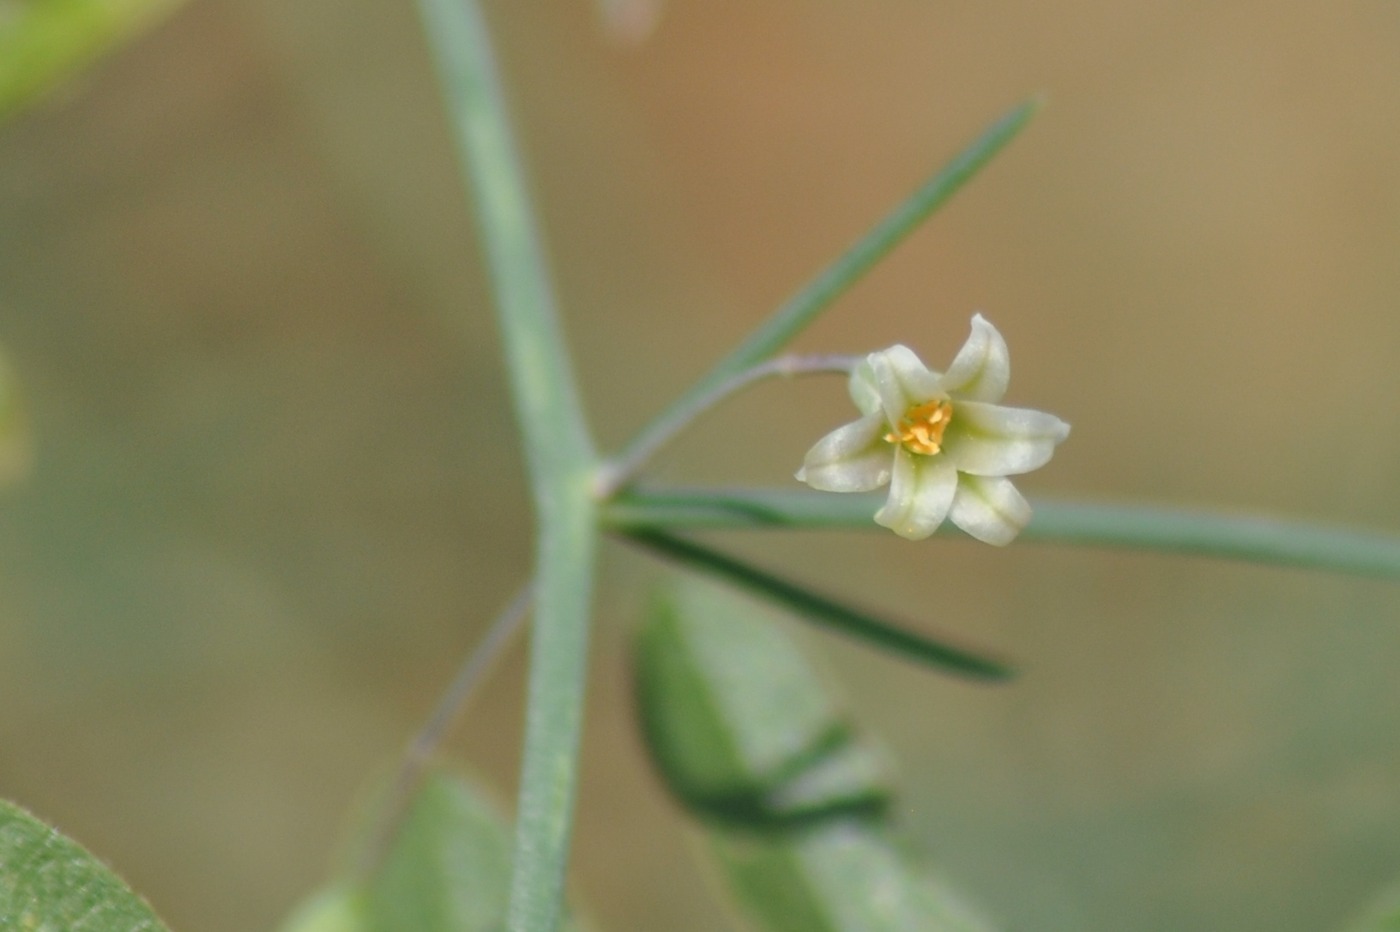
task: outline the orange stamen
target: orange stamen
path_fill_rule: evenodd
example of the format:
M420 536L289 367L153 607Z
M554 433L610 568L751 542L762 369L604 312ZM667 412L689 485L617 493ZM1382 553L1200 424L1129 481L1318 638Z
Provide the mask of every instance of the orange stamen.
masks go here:
M935 400L909 408L895 430L884 435L884 440L891 443L900 443L911 452L923 455L933 455L940 452L944 433L952 417L952 407L951 402Z

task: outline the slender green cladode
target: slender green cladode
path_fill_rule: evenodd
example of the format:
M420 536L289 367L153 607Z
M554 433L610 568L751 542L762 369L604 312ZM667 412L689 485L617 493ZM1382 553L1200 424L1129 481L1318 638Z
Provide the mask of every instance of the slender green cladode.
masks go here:
M1332 527L1300 521L1153 506L1100 504L1036 500L1034 518L1022 532L1019 540L1126 548L1228 558L1400 580L1400 534ZM883 495L832 495L800 489L632 489L608 505L603 518L611 526L630 534L657 529L842 528L878 531L872 517L883 501ZM950 529L939 532L946 537L959 533Z
M917 634L888 622L874 615L692 540L653 529L630 531L626 538L665 557L678 561L784 606L810 621L910 659L952 673L981 680L1001 680L1013 675L1009 667L983 654L952 644L949 638Z
M449 112L474 199L474 209L485 247L515 403L526 449L538 525L536 581L526 721L508 925L511 932L553 932L559 924L575 791L597 520L589 484L596 465L557 318L555 302L511 132L482 14L475 0L419 0L447 99Z
M636 461L640 451L657 447L659 438L673 434L676 421L690 419L701 402L725 382L773 355L878 263L972 177L1021 131L1042 104L1039 96L1009 111L830 265L796 293L744 341L647 426L613 461L624 464Z

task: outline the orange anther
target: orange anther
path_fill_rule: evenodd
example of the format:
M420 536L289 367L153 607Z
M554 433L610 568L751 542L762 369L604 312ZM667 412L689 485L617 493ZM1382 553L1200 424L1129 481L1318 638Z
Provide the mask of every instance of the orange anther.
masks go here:
M952 417L952 406L950 402L936 400L911 407L900 421L896 430L886 434L883 439L891 443L900 443L911 452L923 455L933 455L940 452L944 433Z

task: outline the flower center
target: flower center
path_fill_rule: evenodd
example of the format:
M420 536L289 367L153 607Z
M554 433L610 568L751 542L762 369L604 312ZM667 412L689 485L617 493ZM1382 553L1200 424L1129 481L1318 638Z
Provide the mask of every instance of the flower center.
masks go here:
M952 416L952 404L945 400L936 400L910 407L893 430L882 438L889 443L900 443L911 452L923 455L933 455L940 452L944 434Z

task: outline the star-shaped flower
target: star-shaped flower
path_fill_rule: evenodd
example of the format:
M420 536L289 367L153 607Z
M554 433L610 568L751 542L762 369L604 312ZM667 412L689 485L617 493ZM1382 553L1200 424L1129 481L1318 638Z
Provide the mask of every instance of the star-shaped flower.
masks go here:
M972 319L972 333L943 374L928 369L909 348L899 344L867 356L852 372L848 391L863 417L828 434L808 452L796 478L821 491L866 492L890 484L889 498L875 516L876 522L911 540L931 536L947 518L974 538L996 545L1007 545L1029 521L1032 509L1007 477L1037 469L1051 459L1055 446L1069 435L1069 425L1049 413L998 405L1009 383L1009 356L1005 341L993 325L977 313Z

